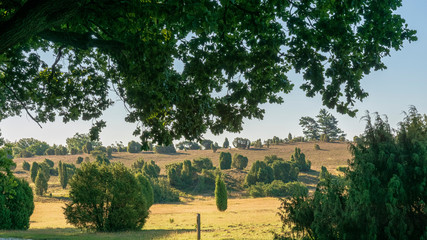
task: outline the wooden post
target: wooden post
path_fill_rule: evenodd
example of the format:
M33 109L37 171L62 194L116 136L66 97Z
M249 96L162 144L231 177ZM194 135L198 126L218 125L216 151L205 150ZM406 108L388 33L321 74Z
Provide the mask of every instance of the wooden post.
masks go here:
M200 215L201 214L197 213L197 240L200 240L201 239L201 235L200 230L201 226L199 225L201 225L200 220Z

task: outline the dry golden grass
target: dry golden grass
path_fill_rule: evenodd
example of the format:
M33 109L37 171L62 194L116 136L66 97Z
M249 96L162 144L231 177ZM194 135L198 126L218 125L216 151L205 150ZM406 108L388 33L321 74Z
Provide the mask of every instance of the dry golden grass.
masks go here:
M126 238L131 239L195 239L196 212L201 214L202 228L202 239L272 239L271 231L279 232L281 225L280 220L276 213L280 202L274 198L257 198L229 199L227 212L221 212L217 211L213 197L204 197L198 196L192 199L176 204L156 204L151 207L151 213L143 232L114 234L96 234L82 233L66 223L62 209L65 205L68 189L63 190L60 186L58 177L51 176L49 183L48 196L52 193L52 197L35 197L35 210L30 220L30 230L26 232L0 232L0 236L16 236L34 238L68 238L73 239L78 238L97 239L101 238L116 239ZM249 161L248 168L257 160L263 160L266 155L276 155L285 159L289 159L295 148L299 147L306 156L312 163L312 171L300 174L299 180L308 185L312 191L315 187L321 166L325 166L332 174L339 174L335 169L339 166L346 166L347 159L351 158L347 143L325 143L319 142L320 150L314 150L314 143L302 143L274 145L269 148L244 150L236 149L221 149L214 153L210 150L198 150L180 151L176 154L156 154L149 152L135 154L125 153L114 153L112 162L123 162L127 167L140 158L147 161L154 160L161 168L163 174L166 164L204 157L212 159L214 166L218 166L218 159L221 151L229 151L232 155L238 153L248 157ZM22 171L22 164L24 160L30 163L34 161L41 162L47 157L55 162L55 168L59 161L70 163L75 163L78 156L85 158L88 154L68 156L39 156L31 158L19 158L14 160L17 164L15 171L16 175L31 182L28 171ZM231 170L227 170L238 178L244 177L245 171L236 173ZM232 197L241 195L233 192ZM33 183L29 184L34 187Z

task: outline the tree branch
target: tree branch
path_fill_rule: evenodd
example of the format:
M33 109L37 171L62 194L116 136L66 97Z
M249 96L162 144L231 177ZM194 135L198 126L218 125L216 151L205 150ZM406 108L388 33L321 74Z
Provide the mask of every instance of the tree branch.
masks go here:
M28 40L28 39L42 31L53 27L65 22L70 18L79 14L79 1L73 0L63 0L59 1L55 0L28 0L22 7L18 9L16 13L7 21L0 23L0 55L8 49L18 44Z
M36 122L40 128L42 128L41 124L33 117L29 111L26 106L22 101L17 95L16 92L5 83L3 81L4 86L12 93L15 98L20 104L24 109L26 112L34 122Z
M60 43L80 49L86 50L91 48L96 47L100 49L109 51L113 50L114 51L119 50L124 48L124 44L120 42L112 40L106 40L93 38L91 34L87 33L85 34L70 32L61 32L46 30L37 35L46 40L54 42Z

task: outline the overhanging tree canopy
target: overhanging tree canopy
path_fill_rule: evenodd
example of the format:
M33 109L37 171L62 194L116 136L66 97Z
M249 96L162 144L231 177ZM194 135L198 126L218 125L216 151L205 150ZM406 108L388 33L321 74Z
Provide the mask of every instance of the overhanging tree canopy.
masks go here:
M393 12L401 5L401 0L383 1L322 1L318 0L296 1L241 1L133 0L116 1L102 0L9 0L0 2L0 120L26 111L38 122L53 121L58 115L65 121L97 119L112 102L108 96L109 89L114 88L130 110L125 121L141 123L135 132L145 142L150 139L159 143L170 143L172 139L184 137L188 139L198 138L209 129L215 134L241 130L243 118L262 118L265 111L258 106L264 103L283 103L280 93L287 93L294 87L286 75L292 68L303 75L305 81L301 87L309 97L320 94L324 105L350 115L355 115L354 102L367 96L360 85L361 78L372 70L385 69L382 58L390 53L391 49L399 50L405 40L415 40L415 31L408 29L403 19ZM41 57L41 51L53 50L55 62L49 66ZM95 138L105 123L99 120L91 133ZM173 67L175 59L183 62L183 72L178 72Z

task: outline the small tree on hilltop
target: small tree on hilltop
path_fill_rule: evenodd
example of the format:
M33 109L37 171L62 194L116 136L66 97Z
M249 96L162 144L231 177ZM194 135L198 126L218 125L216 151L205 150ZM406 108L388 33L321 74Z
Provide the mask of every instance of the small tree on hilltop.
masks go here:
M225 138L223 145L223 148L228 148L229 146L229 142L228 138Z
M227 197L228 199L227 193L227 189L224 182L219 175L218 175L216 179L215 190L215 197L217 209L220 211L225 211L227 208Z
M232 160L231 153L227 152L221 152L220 154L219 161L220 169L222 170L226 169L230 169L231 167Z

